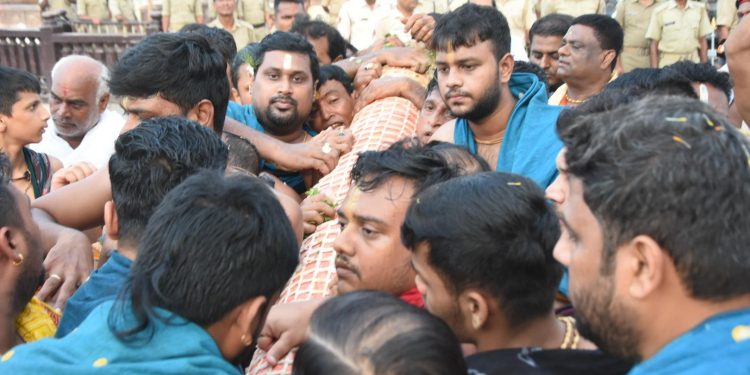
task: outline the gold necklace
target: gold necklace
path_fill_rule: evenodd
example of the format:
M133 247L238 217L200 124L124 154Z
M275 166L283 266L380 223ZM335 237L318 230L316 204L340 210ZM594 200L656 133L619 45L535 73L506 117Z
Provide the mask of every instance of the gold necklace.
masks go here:
M558 320L564 323L565 327L565 332L563 340L560 346L560 349L577 349L580 339L580 335L575 326L575 321L573 317L558 317Z
M584 103L587 99L582 99L580 100L572 99L566 92L565 97L567 103L576 105Z

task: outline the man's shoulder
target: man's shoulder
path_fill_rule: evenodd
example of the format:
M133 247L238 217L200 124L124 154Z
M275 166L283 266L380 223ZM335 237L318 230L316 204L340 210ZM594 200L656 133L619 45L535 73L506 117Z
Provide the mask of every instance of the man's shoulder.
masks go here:
M674 0L667 0L660 3L659 2L653 12L654 15L665 12L666 11L670 9L676 8L676 4Z
M252 30L254 30L254 27L250 23L240 19L236 19L235 22L237 28L244 28Z

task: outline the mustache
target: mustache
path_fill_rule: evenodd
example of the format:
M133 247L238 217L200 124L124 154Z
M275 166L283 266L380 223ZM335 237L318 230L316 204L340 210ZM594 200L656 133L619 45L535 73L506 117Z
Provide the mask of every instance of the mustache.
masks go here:
M295 99L290 96L276 95L278 96L273 96L270 100L270 104L274 104L274 103L282 101L289 102L296 107L298 103Z
M449 90L445 95L445 97L446 99L453 96L461 96L470 97L470 95L466 92L455 89L451 89L453 90Z
M335 262L337 267L338 266L340 265L348 269L358 276L361 277L361 275L357 267L354 266L349 259L350 258L344 255L338 254L337 254Z

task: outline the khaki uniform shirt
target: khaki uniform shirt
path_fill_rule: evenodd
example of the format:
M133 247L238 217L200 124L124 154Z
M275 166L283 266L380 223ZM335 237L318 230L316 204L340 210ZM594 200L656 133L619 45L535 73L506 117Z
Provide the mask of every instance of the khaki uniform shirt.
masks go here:
M77 4L78 16L84 16L92 18L90 19L104 20L108 20L110 17L108 5L106 0L78 0Z
M651 5L647 6L642 5L639 0L620 0L616 7L614 17L622 27L624 32L624 47L621 56L621 60L625 73L637 68L650 68L649 51L649 46L650 42L646 39L646 34L652 13L660 4L662 0L655 0Z
M375 22L375 39L384 38L387 36L396 36L402 43L406 44L412 42L412 37L410 33L405 30L405 25L400 20L405 17L397 8L395 4L394 4L389 7L387 12L382 13L380 18ZM420 2L413 12L413 14L428 13L432 11L424 8L422 3Z
M162 15L170 17L168 31L173 32L179 31L184 25L197 22L196 18L204 15L201 0L163 0Z
M345 40L349 41L353 46L359 50L365 49L372 45L375 39L376 24L378 20L387 17L390 6L383 0L377 0L372 8L367 4L365 0L347 0L342 6L340 10L337 29Z
M238 4L237 11L238 18L251 24L254 28L265 27L265 22L266 10L263 0L240 0Z
M321 21L330 24L331 22L331 18L329 14L325 10L322 5L311 5L308 9L307 13L310 19L314 21Z
M321 0L321 5L327 8L331 21L335 22L338 18L340 10L344 1L345 0ZM333 26L336 27L335 23Z
M668 0L653 11L645 38L659 42L658 47L660 53L659 66L662 67L683 59L699 62L698 49L700 48L699 39L704 37L713 31L705 6L701 3L688 0L685 9L680 9L674 0Z
M425 1L420 1L420 5L425 13L436 13L441 14L446 13L450 11L449 0L423 0Z
M136 14L135 16L133 1L131 0L116 0L114 8L113 17L122 16L127 20L132 22L136 21Z
M512 37L516 38L522 41L526 41L528 31L536 20L536 15L533 9L533 0L496 0L496 4L498 9L507 19Z
M730 29L734 27L738 24L737 9L735 0L717 0L716 5L716 24L719 26L726 26L730 28Z
M231 29L227 29L223 26L218 18L217 18L210 22L207 26L223 29L231 33L236 44L237 50L244 48L248 44L255 41L255 38L253 26L246 22L235 18L233 28Z
M64 10L69 20L78 20L78 16L76 12L73 8L69 0L49 0L48 4L48 11Z
M541 17L554 13L565 14L576 17L586 14L606 14L606 5L604 0L542 0L541 11Z

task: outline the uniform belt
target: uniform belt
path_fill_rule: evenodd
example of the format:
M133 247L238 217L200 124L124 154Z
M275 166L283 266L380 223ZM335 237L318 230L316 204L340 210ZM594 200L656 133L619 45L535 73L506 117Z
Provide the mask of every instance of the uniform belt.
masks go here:
M252 25L254 28L258 28L265 27L265 23L263 22L256 24L252 24Z
M660 52L659 55L662 56L671 56L688 57L692 57L697 55L697 51L693 52L679 53L663 52Z
M623 47L623 52L627 52L630 53L644 56L648 56L650 51L648 47L630 47L627 46Z

